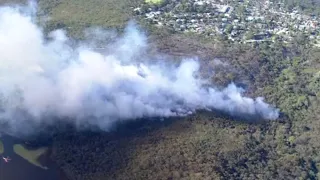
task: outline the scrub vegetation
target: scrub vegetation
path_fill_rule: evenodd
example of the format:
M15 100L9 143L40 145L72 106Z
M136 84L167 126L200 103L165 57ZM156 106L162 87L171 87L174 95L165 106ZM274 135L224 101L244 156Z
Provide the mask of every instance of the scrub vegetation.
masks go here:
M231 82L244 86L248 96L264 96L268 102L276 105L282 112L281 116L277 121L257 122L248 122L215 113L201 112L189 117L163 121L141 121L122 126L117 131L106 133L80 132L67 132L54 135L51 156L66 173L70 179L90 179L94 180L105 179L215 179L320 179L320 173L320 92L320 48L309 45L307 39L303 36L295 38L292 42L286 43L280 40L249 44L238 44L199 35L174 33L168 29L155 27L143 20L135 19L147 30L149 40L158 51L150 51L150 53L158 52L168 54L174 59L191 56L198 56L203 66L202 71L204 76L212 76L212 81L218 86L222 87ZM76 38L83 38L83 29L94 26L117 29L121 31L129 19L134 19L132 7L143 1L135 0L61 0L54 1L40 0L39 22L43 23L47 31L59 28L65 28L70 35ZM39 151L27 151L20 145L16 145L15 150L33 163L43 149ZM217 68L213 75L209 68L215 67L213 59L218 59L229 66ZM48 14L50 18L46 20Z

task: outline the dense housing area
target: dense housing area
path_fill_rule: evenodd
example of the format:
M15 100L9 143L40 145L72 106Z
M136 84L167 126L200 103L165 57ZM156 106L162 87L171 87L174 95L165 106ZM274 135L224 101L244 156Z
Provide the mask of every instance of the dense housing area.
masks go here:
M261 0L257 1L241 0L183 0L181 1L164 1L157 3L146 2L142 5L134 9L135 12L147 20L152 24L159 26L165 26L171 28L177 32L191 32L215 37L222 36L225 40L229 40L237 43L241 43L265 41L273 41L281 39L286 42L300 35L307 36L313 43L317 43L320 38L319 33L319 17L313 14L301 13L301 10L297 7L288 8L284 1L275 1Z

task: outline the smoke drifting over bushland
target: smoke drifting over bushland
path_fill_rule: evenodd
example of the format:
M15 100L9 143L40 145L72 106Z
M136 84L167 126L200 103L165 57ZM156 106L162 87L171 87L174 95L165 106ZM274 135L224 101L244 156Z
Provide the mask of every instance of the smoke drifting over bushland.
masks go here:
M147 49L146 37L133 24L129 24L123 36L107 47L113 50L109 53L103 54L94 51L83 43L75 48L68 45L70 40L62 30L57 30L49 34L51 39L46 41L41 28L34 24L31 16L16 9L3 6L0 10L0 89L1 101L0 123L6 126L8 131L27 131L31 125L50 124L54 123L51 117L64 118L73 123L80 126L94 125L106 130L116 121L130 120L138 118L151 117L157 117L184 116L192 113L199 109L220 110L232 115L251 116L273 120L278 117L278 110L265 103L261 97L254 99L242 96L243 90L232 84L222 90L207 86L207 81L197 76L199 69L199 63L193 59L185 59L177 66L168 66L160 62L150 61L138 61L137 57L142 58L140 54ZM100 36L104 38L106 34L99 31Z

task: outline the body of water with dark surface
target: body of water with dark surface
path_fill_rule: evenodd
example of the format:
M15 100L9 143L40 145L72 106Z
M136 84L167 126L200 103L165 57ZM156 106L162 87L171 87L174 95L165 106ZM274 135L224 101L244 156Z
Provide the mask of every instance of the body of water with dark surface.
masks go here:
M5 152L1 155L4 157L10 156L11 160L8 164L1 157L0 162L0 180L67 180L66 176L62 172L58 166L46 155L42 156L43 161L46 162L44 165L50 169L45 170L30 163L18 155L13 151L13 145L15 144L22 143L15 139L6 135L1 135L1 139L4 145Z

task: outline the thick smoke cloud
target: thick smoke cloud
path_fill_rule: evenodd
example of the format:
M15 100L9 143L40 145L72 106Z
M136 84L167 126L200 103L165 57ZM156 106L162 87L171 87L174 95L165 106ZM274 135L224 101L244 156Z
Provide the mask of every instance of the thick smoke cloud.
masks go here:
M11 131L27 131L31 124L49 124L54 123L53 117L65 119L79 126L94 125L107 130L113 122L148 117L157 117L184 116L192 113L199 109L220 110L232 115L253 116L273 120L278 117L278 110L265 103L261 97L254 99L242 96L243 90L232 84L222 90L207 86L207 81L197 76L199 69L199 63L193 59L185 59L177 66L168 66L160 62L150 61L140 61L141 55L148 46L146 37L133 24L129 24L123 36L107 47L112 50L105 54L98 53L82 43L75 48L68 45L70 41L63 30L57 30L49 34L50 40L45 38L41 28L34 23L32 17L14 8L4 7L0 9L0 90L1 100L0 123L4 125Z

